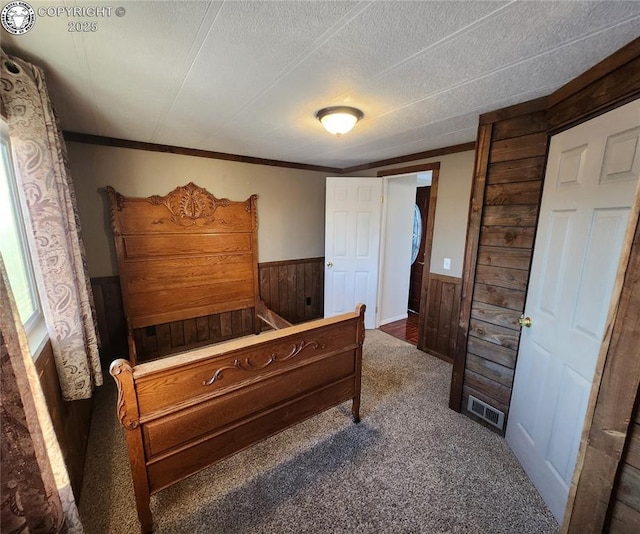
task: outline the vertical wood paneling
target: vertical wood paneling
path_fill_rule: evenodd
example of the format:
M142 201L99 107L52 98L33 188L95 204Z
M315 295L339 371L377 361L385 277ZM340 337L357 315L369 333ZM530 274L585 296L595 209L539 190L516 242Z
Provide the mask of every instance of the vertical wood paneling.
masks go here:
M260 295L267 307L291 323L297 323L308 320L320 318L324 315L324 258L312 258L308 259L273 262L259 264Z
M46 403L68 472L74 495L79 500L82 483L84 463L90 427L93 400L63 401L51 343L47 342L35 364Z
M127 341L127 331L123 308L119 279L117 275L116 276L91 278L91 285L94 298L97 325L101 344L100 351L103 368L107 369L112 360L120 357L124 357L128 354Z
M452 363L455 350L460 299L461 279L437 274L430 274L427 302L425 309L427 315L425 344L422 350Z

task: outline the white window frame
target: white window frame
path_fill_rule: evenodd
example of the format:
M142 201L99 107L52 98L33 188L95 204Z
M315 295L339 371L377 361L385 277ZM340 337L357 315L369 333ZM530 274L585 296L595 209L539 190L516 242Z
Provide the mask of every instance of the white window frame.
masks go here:
M23 323L32 358L37 359L48 339L48 334L40 296L32 257L31 246L27 231L31 226L26 214L23 196L16 180L16 168L13 164L8 124L3 116L0 122L0 139L6 159L5 163L9 180L9 186L14 212L17 216L16 225L22 246L22 252L26 272L26 276L35 310ZM7 259L4 259L6 267Z

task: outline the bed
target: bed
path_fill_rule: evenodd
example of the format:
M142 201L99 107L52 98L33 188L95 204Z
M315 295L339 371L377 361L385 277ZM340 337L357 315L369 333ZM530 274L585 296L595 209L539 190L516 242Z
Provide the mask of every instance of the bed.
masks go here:
M358 305L353 313L292 325L269 310L259 298L257 268L257 196L242 202L219 199L191 182L163 196L127 197L108 187L112 223L129 337L129 358L115 360L109 369L118 387L117 415L125 430L141 532L153 532L150 496L204 468L320 412L352 399L353 421L359 422L362 356L365 305Z

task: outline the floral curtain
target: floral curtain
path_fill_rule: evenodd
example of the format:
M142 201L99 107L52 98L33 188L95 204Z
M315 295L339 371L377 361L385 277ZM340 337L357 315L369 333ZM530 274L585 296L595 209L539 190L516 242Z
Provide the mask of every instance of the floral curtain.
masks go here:
M41 69L25 61L6 55L1 49L1 81L0 94L8 122L14 160L18 168L18 179L21 183L34 238L32 243L37 260L44 311L54 354L64 400L77 400L91 397L94 386L102 384L93 299L87 272L74 191L69 172L65 145L50 101Z
M0 257L0 411L1 439L0 456L2 477L0 483L0 531L7 534L48 532L57 533L79 534L83 532L68 475L59 445L55 434L35 367L9 286L1 255Z

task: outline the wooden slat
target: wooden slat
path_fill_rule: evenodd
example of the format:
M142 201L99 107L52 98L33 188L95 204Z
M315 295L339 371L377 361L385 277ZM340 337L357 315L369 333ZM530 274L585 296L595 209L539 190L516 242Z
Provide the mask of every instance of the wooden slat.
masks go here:
M504 288L513 289L524 291L527 287L528 275L528 271L517 269L511 269L503 267L497 267L490 265L482 265L478 264L476 272L476 283L483 284Z
M235 310L231 312L231 317L232 337L240 337L244 334L242 327L243 322L242 321L242 310Z
M324 262L314 262L312 265L312 311L314 317L322 317L323 313L323 306L324 298L323 300L324 282Z
M569 82L554 92L548 99L548 107L553 107L557 106L564 100L581 91L592 84L608 76L617 69L640 57L640 37L635 39L582 74Z
M507 367L485 359L473 354L467 354L467 369L501 384L507 387L511 388L513 383L514 370Z
M515 269L528 270L530 265L532 251L528 249L489 246L481 245L479 249L478 260L478 265L483 265Z
M449 339L449 343L447 355L453 360L456 350L458 330L458 322L460 314L461 296L462 285L461 285L460 281L454 285L454 294L453 299L454 305L451 316L451 327Z
M304 263L299 263L295 265L296 272L295 276L296 284L295 292L296 312L293 322L300 322L305 320L306 297L305 288L305 281L304 277L305 267Z
M545 156L537 157L491 164L488 171L487 184L490 185L506 183L512 183L543 180L544 174Z
M518 320L521 314L519 311L506 309L506 308L484 303L482 302L474 301L472 305L471 317L489 323L520 332L520 328L518 324Z
M511 393L511 388L497 382L479 374L467 368L464 375L465 384L474 389L481 391L505 405L509 404Z
M475 301L517 311L521 314L524 310L525 296L525 292L517 290L481 284L476 284L474 294Z
M437 337L437 342L436 347L438 352L447 355L449 348L449 341L451 333L452 313L454 305L453 299L455 294L455 286L452 284L441 283L441 292L438 328Z
M208 316L203 316L205 317L200 317L196 318L196 325L197 341L206 341L209 339Z
M267 302L269 307L277 313L281 313L282 310L280 305L279 292L279 265L273 265L268 267L269 272L270 288L270 294L268 298L269 299L264 301Z
M185 344L184 332L183 325L183 321L170 322L171 342L172 346L175 347L181 346Z
M469 334L481 339L515 350L517 351L520 337L520 333L517 331L499 326L472 318L470 324Z
M222 337L220 318L218 314L214 315L210 315L208 320L209 324L209 329L211 338L217 340L221 339Z
M189 345L193 343L197 342L198 338L197 333L196 319L188 319L183 321L184 337L185 344Z
M627 464L624 464L621 472L617 490L617 497L621 502L634 509L640 512L640 470L637 469Z
M535 226L537 222L537 217L539 208L537 205L525 206L489 206L485 207L482 220L483 226Z
M485 201L486 205L530 205L539 203L541 196L542 181L527 181L525 182L520 182L491 185L487 186Z
M490 162L493 163L542 156L546 154L548 137L546 132L542 132L524 136L497 141L492 144L490 151Z
M616 500L613 506L611 514L611 521L608 532L610 534L637 534L640 530L640 512Z
M491 226L486 226L482 228L480 236L480 242L482 245L503 246L532 249L533 245L535 231L534 227Z
M500 346L495 344L475 337L470 335L468 341L468 352L476 355L509 368L515 368L516 352L515 350Z
M288 303L289 317L295 320L297 313L297 296L296 265L287 265L287 279Z
M226 312L219 315L220 319L221 339L227 339L233 336L232 320L230 312Z
M593 117L596 113L606 111L616 104L627 102L640 96L640 56L613 71L606 76L594 82L578 92L566 98L550 109L548 115L549 126L551 130L574 125L581 121Z
M630 437L627 443L627 448L625 458L625 462L639 470L640 468L640 424L634 422L631 426L629 433Z
M168 353L172 349L171 328L170 323L165 323L156 326L156 332L157 344L158 352L164 353Z
M276 308L279 314L285 317L289 316L288 301L288 288L287 286L288 282L287 278L288 270L286 265L282 265L278 267L278 304Z
M538 112L519 116L497 122L494 127L493 138L494 142L510 138L516 138L531 134L544 132L546 134L547 128L546 109Z
M427 295L428 300L426 309L427 311L426 320L426 340L424 346L438 351L438 335L440 316L439 310L441 301L442 289L442 282L438 280L434 280L430 282L430 286Z
M250 309L242 310L242 325L243 333L250 333L254 331L254 310Z
M479 119L479 123L481 126L488 125L495 126L495 123L508 120L517 117L532 115L538 112L545 111L548 109L548 97L545 96L532 100L482 114Z

